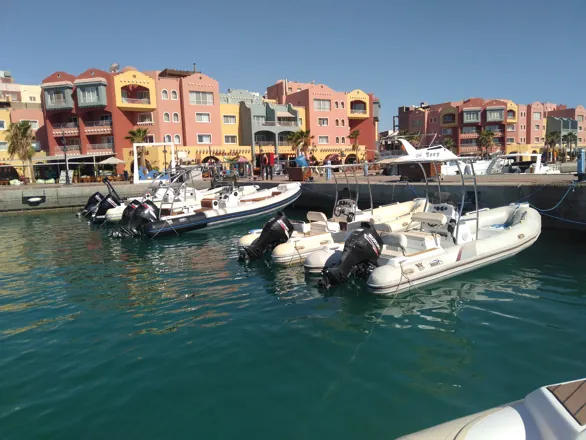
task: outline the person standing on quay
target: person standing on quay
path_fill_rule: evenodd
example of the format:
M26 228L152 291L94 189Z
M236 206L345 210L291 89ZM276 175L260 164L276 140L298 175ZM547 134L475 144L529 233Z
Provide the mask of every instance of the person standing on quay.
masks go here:
M261 179L263 180L268 179L268 164L269 166L268 159L266 153L263 153L261 157Z

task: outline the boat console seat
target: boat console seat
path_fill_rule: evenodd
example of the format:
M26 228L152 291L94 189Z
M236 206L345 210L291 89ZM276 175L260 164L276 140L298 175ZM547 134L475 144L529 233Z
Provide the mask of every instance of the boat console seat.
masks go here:
M437 212L417 212L412 214L411 221L414 222L419 222L423 226L435 227L436 228L444 225L448 222L448 218L444 214Z
M309 211L307 214L307 219L311 224L311 230L318 233L323 232L327 232L334 233L340 231L340 227L339 223L335 222L329 221L325 215L321 212Z

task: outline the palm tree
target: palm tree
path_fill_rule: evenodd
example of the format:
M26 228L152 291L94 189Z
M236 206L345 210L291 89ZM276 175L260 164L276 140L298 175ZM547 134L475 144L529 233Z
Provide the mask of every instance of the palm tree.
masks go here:
M490 130L482 130L478 138L478 143L481 149L481 151L484 150L484 157L488 156L488 152L490 148L493 144L494 133Z
M549 161L549 149L555 150L555 148L560 139L561 134L559 131L556 131L552 132L546 133L545 142L547 157Z
M444 139L443 144L444 147L452 152L454 152L455 147L455 143L453 139L449 137L448 137Z
M36 154L32 145L35 140L35 136L32 132L31 124L25 120L18 123L11 123L7 131L6 138L8 145L8 153L11 159L16 155L23 163L23 169L24 171L25 161L28 161L31 178L31 182L35 182L34 170L32 163L32 157Z
M417 146L415 147L420 147L420 144L423 137L420 131L418 131L409 134L409 139L412 145Z
M352 130L348 136L348 137L352 142L352 151L356 153L357 151L358 153L359 147L357 141L357 140L360 135L360 131L359 129L355 129L353 130Z
M314 139L314 135L311 135L310 130L297 130L299 131L289 134L287 139L291 142L292 146L295 146L297 150L297 154L299 157L300 152L306 153L310 147L312 139Z
M576 134L572 132L568 132L568 133L562 136L562 139L566 144L568 146L570 158L572 155L572 144L576 144L577 140L577 138ZM565 158L565 153L564 156Z
M129 135L124 138L130 141L132 143L145 143L149 133L147 128L137 128L137 129L129 131ZM138 150L139 158L139 166L146 168L145 147L141 146Z

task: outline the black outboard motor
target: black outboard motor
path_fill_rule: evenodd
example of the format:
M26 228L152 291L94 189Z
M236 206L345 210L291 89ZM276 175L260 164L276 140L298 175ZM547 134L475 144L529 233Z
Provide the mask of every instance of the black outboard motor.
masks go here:
M126 207L123 212L120 222L121 227L122 226L128 226L133 215L134 215L134 211L141 205L140 201L135 199L130 202Z
M100 203L95 213L95 218L103 219L109 209L114 208L120 205L120 200L112 194L108 194Z
M291 236L294 229L292 224L284 214L284 213L280 211L265 224L259 237L252 242L251 245L244 248L239 251L239 259L243 260L250 259L257 259L263 256L268 250L272 250L278 245L287 242Z
M364 222L360 228L353 231L346 240L341 261L337 266L330 268L325 268L322 272L322 278L319 283L320 287L327 287L337 286L346 282L352 273L359 278L366 279L371 272L378 266L378 259L381 253L383 244L381 237L370 223Z
M99 192L97 192L90 196L85 206L82 210L77 213L77 215L82 217L93 214L97 210L99 205L105 197Z
M159 220L160 210L151 200L146 200L135 208L126 226L121 226L118 230L113 232L112 236L117 238L134 237L138 237L144 235L144 228L148 223Z

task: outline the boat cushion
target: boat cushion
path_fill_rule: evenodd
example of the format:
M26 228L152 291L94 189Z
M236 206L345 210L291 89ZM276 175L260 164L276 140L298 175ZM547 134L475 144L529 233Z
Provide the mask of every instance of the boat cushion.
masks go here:
M513 226L520 223L524 220L527 215L527 209L517 208L512 214L507 223L508 226Z
M307 214L307 220L311 222L327 222L327 218L324 213L313 211L309 211Z
M383 243L389 246L396 247L403 249L407 248L408 241L407 237L403 234L399 233L395 233L389 232L391 233L385 233L382 237Z
M412 222L426 223L432 225L445 225L447 222L447 218L444 214L440 213L432 212L417 212L413 213L411 218Z

